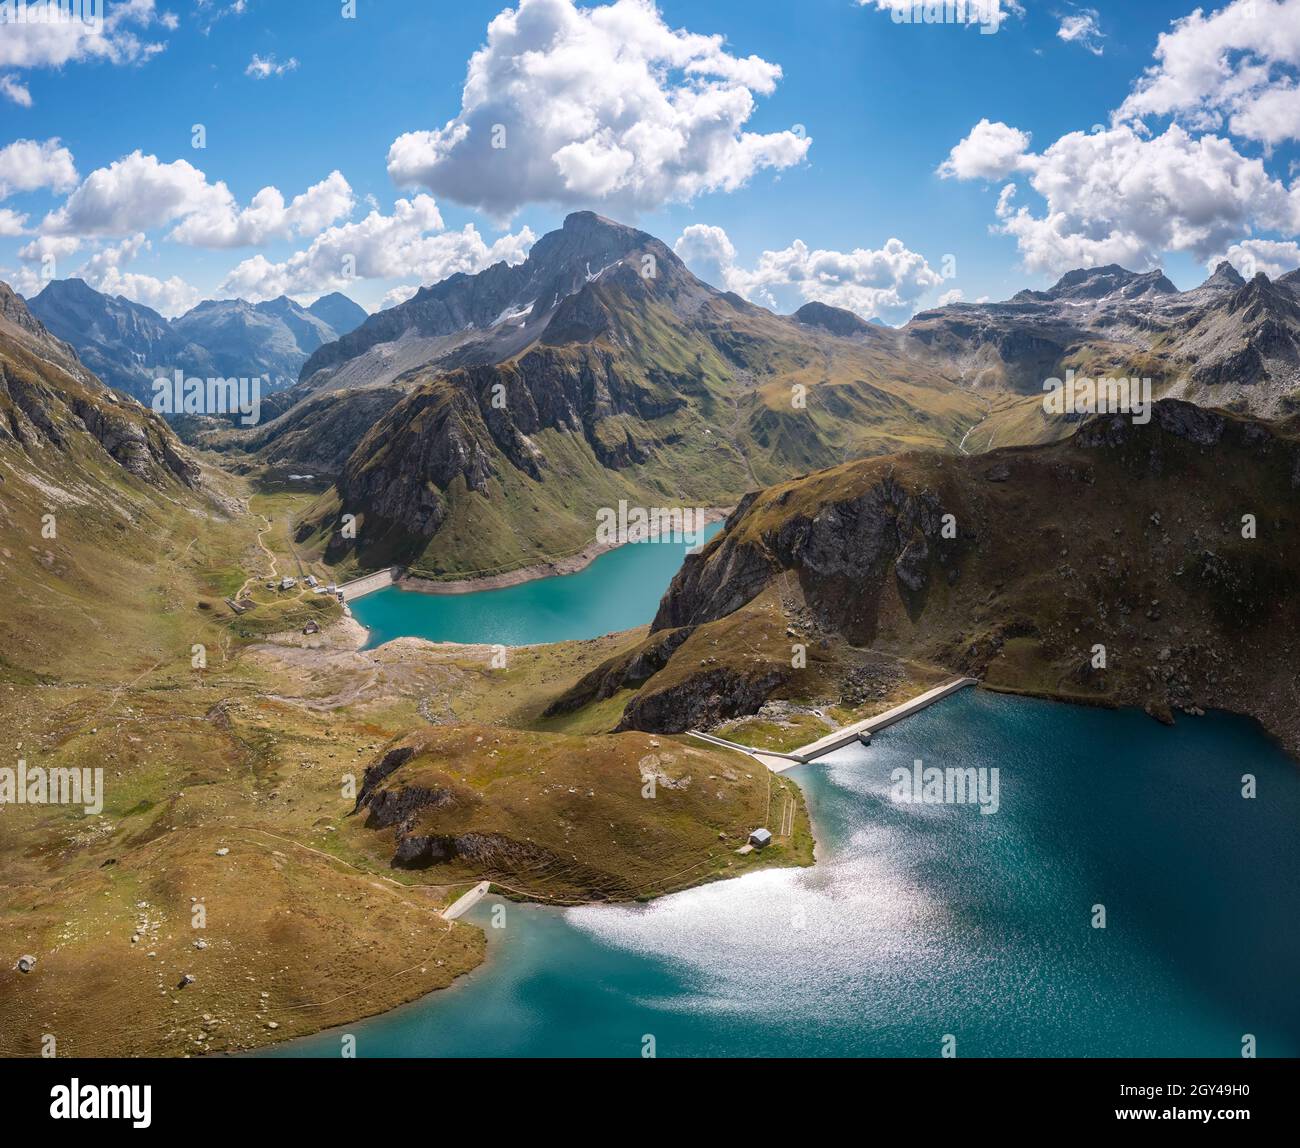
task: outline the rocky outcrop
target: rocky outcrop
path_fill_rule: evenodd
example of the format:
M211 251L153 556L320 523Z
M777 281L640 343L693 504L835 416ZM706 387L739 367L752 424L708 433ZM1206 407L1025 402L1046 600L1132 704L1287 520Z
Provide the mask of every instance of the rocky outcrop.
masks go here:
M1161 400L1145 425L1125 416L1093 417L1068 440L1042 447L1006 449L980 459L912 453L815 473L748 498L709 547L680 570L662 601L656 627L692 621L693 635L627 704L620 727L672 733L756 712L770 696L791 697L785 651L778 642L766 656L700 658L710 649L734 649L735 612L766 592L749 614L771 618L773 602L782 601L786 634L823 658L844 659L843 646L968 674L1010 690L1145 708L1164 719L1218 707L1255 715L1300 756L1300 727L1287 670L1300 648L1300 523L1292 506L1300 481L1300 441L1274 425L1176 400Z
M665 667L675 652L694 630L690 627L681 627L653 635L626 656L611 663L603 664L584 676L573 686L548 706L543 715L549 717L558 716L579 709L592 702L604 700L624 689L639 687Z
M1195 398L1213 406L1235 402L1251 412L1270 417L1284 413L1300 388L1300 301L1292 274L1272 282L1261 272L1247 282L1230 263L1222 262L1202 285L1181 293L1159 270L1140 274L1115 265L1069 271L1048 291L1022 291L1006 303L959 303L917 314L902 331L901 347L951 363L968 386L1012 389L1030 394L1039 392L1047 378L1064 378L1068 369L1083 374L1149 378L1155 393Z
M875 630L875 605L885 570L892 569L904 587L916 593L924 588L932 561L945 564L955 561L959 543L941 538L943 506L935 491L912 488L888 469L864 491L846 499L819 505L815 514L795 512L770 524L772 508L754 501L733 517L727 528L702 554L688 559L662 600L651 630L718 620L751 600L782 570L797 570L810 606L826 624L859 641L870 642Z
M819 327L839 336L846 337L865 334L871 330L870 325L853 312L819 302L810 302L800 307L792 316L798 321L807 325Z
M134 477L153 485L178 482L190 487L198 486L200 471L161 418L134 401L118 397L81 364L72 348L50 334L8 287L0 283L0 444L7 440L19 444L33 460L75 466L78 450L86 441L94 444L104 455ZM46 446L57 452L53 459L43 453Z
M758 672L744 672L727 666L709 666L666 688L648 691L631 699L615 731L640 730L665 733L680 733L692 728L705 728L757 711L790 674L786 668L773 666Z

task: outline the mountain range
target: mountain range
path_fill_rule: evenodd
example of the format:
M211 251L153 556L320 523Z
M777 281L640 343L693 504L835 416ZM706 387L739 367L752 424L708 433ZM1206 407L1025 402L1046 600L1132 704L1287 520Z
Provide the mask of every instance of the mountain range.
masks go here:
M147 403L152 396L152 382L157 376L170 377L178 368L188 377L270 377L269 391L293 385L304 362L321 346L334 342L366 319L365 310L340 293L324 296L306 309L286 296L253 305L243 300L205 301L171 321L152 309L121 296L108 296L76 278L52 281L27 303L32 313L48 330L74 347L84 364L111 386Z
M669 247L645 232L581 211L536 243L524 263L451 278L378 315L308 359L287 411L240 442L264 463L331 474L336 488L309 517L306 536L329 537L331 560L360 567L398 560L431 577L497 571L580 549L592 539L594 508L626 499L645 505L729 505L746 490L842 458L920 445L955 444L984 407L927 362L896 363L893 334L875 325L848 339L793 316L779 316L697 279ZM362 523L354 540L335 530L345 513Z
M904 352L933 360L970 388L1040 394L1044 381L1074 369L1078 374L1150 377L1156 393L1277 417L1297 410L1300 387L1300 270L1271 280L1262 271L1247 282L1229 262L1221 262L1205 283L1182 293L1158 270L1138 274L1115 265L1069 271L1048 291L1021 291L1004 303L957 303L916 315L900 332Z
M782 317L702 282L659 239L588 212L578 212L536 244L525 262L450 277L316 350L304 364L298 385L280 397L284 412L241 442L263 464L312 469L335 478L335 490L311 515L303 537L331 538L331 559L358 569L397 560L430 577L494 571L578 548L591 538L590 508L625 497L648 506L670 500L727 505L750 489L849 458L920 446L986 450L995 445L1053 441L1071 432L1083 412L1057 417L1043 409L1043 381L1067 373L1150 377L1154 396L1181 397L1275 418L1294 410L1300 381L1300 274L1246 281L1226 262L1196 289L1181 293L1159 270L1139 274L1114 265L1071 271L1047 291L1023 291L1004 303L958 303L922 313L895 330L817 301ZM344 514L365 524L353 541L336 532Z
M701 726L770 750L787 750L962 672L992 688L1104 705L1140 705L1163 722L1213 706L1253 715L1300 754L1294 687L1300 559L1300 415L1265 418L1164 397L1145 425L1117 415L1050 421L1010 345L964 343L989 371L965 376L917 334L945 323L1010 323L999 307L1024 307L1042 329L1095 330L1125 308L1237 327L1268 373L1234 403L1275 390L1285 411L1284 356L1264 353L1269 319L1289 338L1285 279L1216 286L1203 305L1118 269L1076 273L1041 298L933 312L896 332L820 304L780 317L700 282L652 236L581 214L528 265L431 289L351 343L350 356L325 349L267 426L209 432L224 454L194 450L141 402L108 386L10 290L0 285L0 717L18 751L47 768L101 768L111 780L101 818L47 805L9 806L0 840L0 944L40 960L0 1001L0 1052L37 1055L45 1017L60 1016L60 1051L90 1055L236 1051L348 1021L443 986L482 959L482 936L467 925L438 921L440 965L427 954L431 913L480 878L552 903L640 899L762 866L811 863L814 840L795 785L719 748L663 736ZM331 596L270 590L288 570L328 578L400 555L431 576L527 561L591 539L594 509L624 496L662 506L695 498L736 503L721 534L681 567L649 629L513 650L503 672L491 647L400 641L365 651ZM436 365L383 369L384 346L444 338ZM280 482L281 459L329 461L329 489ZM737 852L769 810L789 808L780 837L762 851ZM190 940L194 889L220 894L203 948ZM339 805L340 760L363 777L359 792ZM408 866L425 870L414 888L379 876ZM340 540L344 513L358 515L358 539ZM978 424L1007 440L966 444ZM648 776L662 781L656 801L643 799Z
M291 300L206 302L172 322L129 300L101 295L77 279L51 283L31 303L31 311L112 385L143 398L155 373L174 364L197 376L269 374L281 389L264 405L262 425L245 430L200 428L195 441L239 457L241 465L322 474L334 483L300 525L300 540L320 542L343 573L398 562L435 579L497 573L579 551L591 541L594 508L615 503L732 506L744 492L852 458L926 446L981 452L1001 445L1055 441L1072 432L1084 414L1049 415L1042 401L1043 383L1068 373L1150 378L1153 393L1280 419L1300 408L1300 272L1245 280L1225 261L1202 285L1182 293L1158 269L1140 274L1115 265L1070 271L1046 291L1022 291L1003 303L956 303L920 313L898 330L817 301L783 317L697 279L669 247L648 233L584 211L538 241L523 262L450 277L371 317L340 294L303 308Z

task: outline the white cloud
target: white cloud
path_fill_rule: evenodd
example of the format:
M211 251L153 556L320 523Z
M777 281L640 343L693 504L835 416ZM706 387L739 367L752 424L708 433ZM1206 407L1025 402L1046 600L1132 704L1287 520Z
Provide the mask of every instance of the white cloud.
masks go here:
M200 301L200 293L178 275L164 279L128 270L127 266L152 247L145 235L141 232L115 245L104 246L94 253L74 274L102 293L114 296L119 295L152 308L170 318L187 311Z
M936 306L941 307L954 303L963 301L964 297L963 289L955 288L941 294L936 301Z
M1290 190L1268 173L1261 160L1240 155L1231 141L1212 135L1194 137L1176 124L1150 139L1125 124L1105 131L1068 133L1041 152L1005 157L1007 166L1026 174L1030 186L1044 199L1045 209L1036 216L1028 206L1015 206L1016 184L1007 184L998 199L999 230L1015 237L1027 270L1049 272L1113 262L1135 267L1154 265L1163 251L1189 252L1202 260L1254 229L1294 231L1300 224L1300 192Z
M8 208L0 208L0 237L15 237L23 234L28 217Z
M788 312L805 302L816 301L851 310L865 318L879 317L890 322L901 322L915 312L920 297L943 281L941 275L929 266L924 257L908 249L900 240L891 237L880 250L855 249L851 253L810 248L800 239L781 251L765 250L752 269L737 264L735 248L723 228L693 224L685 229L673 249L701 278L774 310Z
M1029 134L1000 122L991 122L983 117L962 141L952 148L948 157L937 170L942 178L994 180L1004 178L1023 164L1031 138Z
M1272 278L1300 268L1300 244L1293 240L1277 241L1249 239L1231 245L1220 255L1206 261L1207 270L1212 271L1220 261L1226 259L1246 278L1253 278L1256 273L1262 272Z
M1061 16L1057 36L1063 41L1077 44L1097 56L1101 56L1104 50L1100 41L1104 38L1099 22L1099 14L1096 9L1082 8L1075 12Z
M18 192L27 192L44 188L56 191L65 191L74 186L78 178L72 154L56 137L41 142L30 140L18 140L0 149L0 199Z
M81 246L81 240L76 237L38 236L19 249L18 254L21 259L32 262L41 262L51 256L57 261L77 252ZM57 272L51 277L58 277Z
M199 246L229 247L261 244L271 239L310 234L351 213L354 203L350 186L337 170L286 205L282 193L273 186L261 189L246 208L240 208L224 182L209 183L205 174L183 159L164 164L154 156L135 152L91 173L61 207L47 216L41 228L49 235L122 236L180 221L170 236L178 242Z
M275 187L265 187L255 195L247 208L240 209L228 192L207 202L197 211L189 215L171 232L170 239L190 245L225 248L263 244L269 239L312 235L353 212L355 199L348 181L336 169L327 178L296 197L286 206L282 193Z
M219 194L207 181L204 173L183 160L163 164L154 155L144 155L138 150L103 168L96 169L78 186L61 208L47 215L42 228L49 234L124 235L153 228L212 204Z
M364 220L333 227L319 234L307 248L280 262L273 262L259 254L238 264L225 279L221 290L253 300L273 298L281 294L308 295L348 289L356 279L418 279L423 283L434 283L456 272L475 273L496 262L522 263L536 237L527 227L487 245L473 224L453 232L444 231L442 217L432 196L419 195L410 200L398 199L390 216L374 210Z
M740 188L759 170L788 168L804 160L812 140L794 130L762 134L743 129L755 110L755 96L773 93L782 69L756 56L738 57L725 51L723 38L670 29L650 0L624 0L583 9L570 0L521 0L490 21L486 43L470 60L459 114L439 129L404 133L390 147L387 170L400 187L421 186L504 219L530 201L590 207L594 201L631 212L689 200L704 192Z
M686 227L674 245L674 251L691 269L695 274L710 284L730 290L734 289L728 281L735 270L736 250L725 230L716 226L695 224Z
M99 23L77 19L39 19L33 17L45 10L34 3L27 5L27 19L18 19L19 9L6 5L0 6L0 68L24 69L45 67L59 68L71 63L91 60L116 64L129 64L141 62L164 50L165 45L157 41L142 39L138 32L155 26L170 30L176 26L175 17L158 11L153 0L118 0L103 4L103 20ZM15 17L6 21L1 17L11 11Z
M386 292L382 298L378 310L384 310L407 301L415 295L420 289L420 284L405 284L393 288Z
M1171 116L1195 130L1227 129L1234 134L1269 145L1300 138L1300 0L1235 0L1207 16L1201 7L1173 23L1170 31L1160 34L1155 51L1155 64L1148 68L1114 116L1118 123L1150 116Z
M22 82L12 75L0 76L0 95L20 107L29 108L33 106L33 101L28 87Z
M275 76L280 76L297 69L300 63L294 56L283 62L278 61L273 53L264 57L255 53L245 70L245 74L256 79L265 79Z
M217 0L196 0L196 6L201 13L212 13L200 27L201 34L208 35L216 24L223 19L232 16L242 16L247 10L247 0L231 0L231 2L218 5Z

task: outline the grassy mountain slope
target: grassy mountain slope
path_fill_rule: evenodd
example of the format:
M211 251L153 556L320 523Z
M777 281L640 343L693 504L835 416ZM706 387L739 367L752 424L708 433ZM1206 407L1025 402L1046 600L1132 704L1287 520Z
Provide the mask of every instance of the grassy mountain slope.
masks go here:
M1300 440L1258 421L1165 399L1145 428L1118 417L1093 418L1067 441L1046 446L1010 448L971 458L917 452L847 464L772 487L745 501L702 555L689 558L662 602L646 646L676 647L652 674L643 648L618 655L561 698L554 710L570 712L627 687L622 727L667 730L754 713L771 697L817 705L851 699L872 673L865 655L979 677L992 686L1100 704L1137 704L1166 721L1178 710L1225 708L1253 715L1300 754L1293 681L1277 668L1294 664L1300 632L1300 515ZM806 670L791 668L795 643L814 653ZM757 629L745 644L730 635L740 624ZM1243 537L1246 516L1252 514L1256 537ZM953 515L954 537L945 537L945 515Z
M954 445L982 413L982 404L931 368L899 367L889 338L873 330L847 338L763 310L701 284L663 243L634 232L627 253L559 302L544 328L525 350L500 362L405 375L408 393L376 421L346 460L333 493L310 515L303 535L329 543L328 558L350 569L402 561L421 574L457 576L520 565L580 549L594 537L596 509L624 498L641 505L728 505L745 491L841 458L924 445ZM333 399L331 409L363 403L375 388L360 388ZM337 530L341 514L355 515L360 527L354 541ZM651 257L655 274L643 273Z
M812 840L802 811L790 835L758 858L737 858L733 849L786 788L729 754L636 735L592 741L558 729L519 731L482 725L540 711L545 692L573 681L619 642L576 643L524 653L505 671L487 666L488 650L360 652L335 603L265 590L265 578L300 561L283 529L296 497L195 465L156 416L107 390L9 294L0 291L0 719L7 736L5 768L103 770L103 811L72 804L0 805L0 986L0 1055L40 1055L48 1033L59 1056L183 1055L254 1047L381 1011L445 985L483 959L482 931L437 916L471 882L487 876L518 895L556 901L642 897L761 864L809 863ZM366 773L406 745L420 752L383 782L383 792L415 793L412 823L373 824L354 807ZM458 840L455 857L416 869L391 866L397 839L428 831ZM445 773L463 804L431 821L417 793ZM655 801L641 797L645 769L672 780ZM223 601L244 589L257 605L238 616ZM325 635L302 635L305 617L325 623ZM21 954L37 958L28 974L14 967Z

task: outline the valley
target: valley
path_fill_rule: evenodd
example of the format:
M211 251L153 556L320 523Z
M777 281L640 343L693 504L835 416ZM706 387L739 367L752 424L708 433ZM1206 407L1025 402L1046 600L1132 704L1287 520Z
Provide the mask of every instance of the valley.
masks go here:
M109 312L66 282L39 306L0 289L0 719L12 757L40 767L103 770L104 810L19 804L0 807L0 941L37 962L0 992L0 1055L35 1055L54 1032L62 1055L197 1055L252 1050L393 1010L480 966L488 950L481 908L453 923L440 912L481 880L507 900L556 907L632 905L723 879L783 883L815 860L804 774L769 774L748 757L689 736L697 728L752 746L786 751L966 674L985 689L1147 714L1182 731L1209 709L1252 716L1297 757L1295 664L1300 454L1286 372L1290 281L1236 283L1222 268L1199 296L1117 268L1071 273L1043 297L925 312L897 331L821 304L781 316L703 283L665 244L636 229L579 211L521 262L446 280L332 338L349 311L336 297L308 325L323 341L266 367L298 375L268 400L267 422L247 429L210 419L165 421L153 413L105 327L161 346L210 321L193 345L215 344L220 326L299 322L299 304L214 305L163 327L121 302ZM1087 412L1047 418L1034 371L1140 369L1163 346L1150 422ZM704 549L632 544L595 557L598 512L620 504L715 508ZM1260 352L1255 391L1172 375L1236 340ZM391 565L438 594L388 588L354 605L320 589ZM1133 308L1166 325L1150 344L1118 337ZM186 374L234 368L196 356ZM749 833L766 825L773 843L749 851Z

